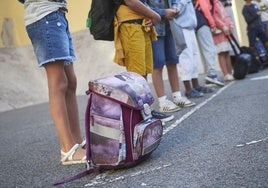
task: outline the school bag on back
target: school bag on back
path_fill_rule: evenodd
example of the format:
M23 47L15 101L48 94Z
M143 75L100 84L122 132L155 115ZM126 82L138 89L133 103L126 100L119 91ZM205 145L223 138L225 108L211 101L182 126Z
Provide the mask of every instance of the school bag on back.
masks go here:
M159 145L163 134L163 128L161 120L153 118L151 114L150 107L153 103L154 99L147 81L139 74L131 72L125 72L120 74L99 79L88 82L89 89L87 93L89 97L85 117L86 148L87 164L87 171L62 181L54 183L54 185L65 183L81 177L92 172L108 169L115 169L131 167L148 158L151 154Z
M90 11L89 10L87 22L86 24L89 29L91 34L92 34L94 39L97 40L113 41L114 39L114 17L118 8L123 1L124 0L92 0Z

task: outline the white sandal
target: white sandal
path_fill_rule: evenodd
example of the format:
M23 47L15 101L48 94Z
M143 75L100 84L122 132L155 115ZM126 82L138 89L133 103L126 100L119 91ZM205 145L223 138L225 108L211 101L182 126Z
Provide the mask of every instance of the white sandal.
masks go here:
M80 145L81 147L81 148L85 149L86 144L86 140L83 140Z
M81 148L80 144L76 144L67 152L63 152L61 149L61 154L62 156L61 161L63 165L68 165L77 164L86 163L86 156L85 156L81 159L73 159L73 156L75 152L76 152L78 148Z

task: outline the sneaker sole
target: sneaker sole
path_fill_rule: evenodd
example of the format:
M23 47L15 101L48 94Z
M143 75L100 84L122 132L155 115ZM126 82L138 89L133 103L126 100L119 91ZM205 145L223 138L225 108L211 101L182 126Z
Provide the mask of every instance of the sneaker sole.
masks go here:
M194 102L187 104L186 104L182 107L190 107L196 105L196 103L192 103Z
M213 84L215 84L219 86L224 86L224 84L220 82L218 82L208 77L206 77L205 80Z
M172 115L168 117L163 119L159 119L163 122L167 122L170 121L174 119L174 115Z
M194 102L192 102L188 104L181 105L174 103L175 104L180 107L182 108L186 107L190 107L196 105Z
M169 111L165 111L159 108L159 111L165 113L170 113L179 111L181 108L178 106L177 108L168 110Z
M195 98L199 98L204 96L204 93L203 95L195 96L187 96L186 94L186 96L189 100L190 98L194 99Z

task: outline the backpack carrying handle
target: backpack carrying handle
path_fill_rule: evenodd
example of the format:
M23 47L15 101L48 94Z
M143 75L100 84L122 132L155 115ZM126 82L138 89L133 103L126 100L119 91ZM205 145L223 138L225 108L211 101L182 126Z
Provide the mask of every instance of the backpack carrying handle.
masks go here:
M233 43L233 41L238 49L239 49L240 53L242 53L242 52L241 48L236 39L233 35L234 34L229 34L231 35L227 35L227 38L236 56L239 55L239 54L236 49Z

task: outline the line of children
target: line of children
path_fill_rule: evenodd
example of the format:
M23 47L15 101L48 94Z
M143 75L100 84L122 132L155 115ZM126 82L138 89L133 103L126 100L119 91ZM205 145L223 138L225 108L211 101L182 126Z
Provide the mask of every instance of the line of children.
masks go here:
M168 7L168 5L165 1L153 0L149 0L148 5L161 16L161 22L155 25L158 36L158 40L152 42L153 52L153 66L154 66L152 75L152 79L153 83L158 99L159 104L159 108L161 112L174 112L179 110L183 107L188 107L196 104L181 95L179 84L178 71L177 72L178 57L176 53L174 41L171 31L169 22L168 20L172 19L176 16L177 12L173 9ZM166 66L169 81L172 93L172 101L168 100L164 90L163 75L162 76L164 66Z
M216 47L214 42L213 39L212 31L216 30L216 25L214 19L211 14L211 8L209 0L194 0L194 2L196 13L197 22L196 33L200 53L201 57L201 60L204 66L206 76L205 79L207 84L215 84L220 86L224 86L224 82L220 79L217 73L216 67L217 61L216 62L217 56Z
M177 10L178 14L173 20L174 22L182 28L187 48L183 50L179 57L179 62L178 69L186 91L185 94L187 98L193 98L202 97L205 93L209 93L214 91L212 88L203 86L200 85L198 79L199 73L198 62L199 58L198 47L195 33L195 29L197 26L197 22L195 14L195 10L191 0L171 0L169 6ZM173 35L177 35L174 32Z
M230 53L229 53L231 49L229 41L227 37L232 33L233 24L225 9L224 8L223 4L218 0L210 0L210 4L212 8L212 15L215 21L216 26L217 30L213 34L214 43L216 44L218 55L218 59L221 69L224 75L224 80L227 81L232 81L234 80L233 73L233 69L232 67Z
M197 26L197 21L195 11L192 0L171 0L165 1L145 0L137 1L145 6L148 5L152 8L150 12L147 8L148 13L143 12L144 10L133 8L129 5L138 0L126 0L125 5L121 5L117 13L117 21L118 31L115 37L116 54L114 61L121 65L126 66L127 71L137 72L146 78L148 73L152 73L153 84L158 98L160 112L174 112L183 107L191 106L196 104L187 99L201 97L206 93L214 92L213 88L200 85L198 80L199 74L199 58L198 47L195 30ZM172 41L172 35L176 38L176 32L170 33L169 25L167 20L171 21L175 24L182 28L183 33L187 47L177 58L174 50L174 41ZM169 81L172 93L172 101L167 99L164 88L163 79L163 67L166 65ZM218 78L215 68L215 64L207 71L210 81L222 86L225 85ZM180 91L178 75L181 77L185 88L185 95L187 98L183 97ZM151 11L160 16L162 21L151 22ZM155 36L154 30L156 25L158 36L156 41L151 41ZM215 59L215 53L211 57ZM120 40L120 45L117 44ZM208 74L210 70L211 75ZM150 50L151 45L152 51Z

